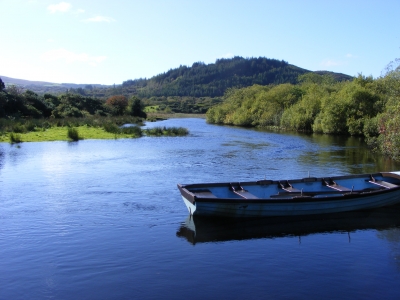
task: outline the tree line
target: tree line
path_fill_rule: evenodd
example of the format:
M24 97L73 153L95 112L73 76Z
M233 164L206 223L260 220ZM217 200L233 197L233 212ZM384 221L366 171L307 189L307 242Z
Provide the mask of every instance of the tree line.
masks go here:
M21 88L13 85L6 88L0 77L0 118L47 118L52 117L56 118L77 117L83 117L92 115L107 116L113 116L128 115L146 118L146 114L144 111L144 104L140 99L134 96L129 98L123 95L116 95L109 97L105 100L96 97L86 96L74 93L66 93L58 95L48 94L40 95L30 90L23 91Z
M369 146L395 159L400 161L400 63L399 59L388 66L385 75L376 79L360 75L352 80L339 82L328 74L320 75L313 73L306 73L298 77L298 84L287 83L263 86L259 85L238 89L230 89L225 93L222 103L209 109L206 115L208 123L255 127L274 127L292 130L318 133L359 136L364 137Z

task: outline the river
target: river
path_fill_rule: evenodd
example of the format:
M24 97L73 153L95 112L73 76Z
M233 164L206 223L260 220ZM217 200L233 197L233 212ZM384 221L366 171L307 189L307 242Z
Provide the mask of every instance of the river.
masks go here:
M356 138L281 133L206 124L204 118L162 120L145 126L182 126L190 129L187 137L144 137L136 139L101 140L82 140L78 142L53 142L10 144L0 142L0 299L200 299L253 299L260 298L283 299L400 299L400 208L396 207L319 219L305 219L294 222L245 221L232 224L191 219L175 184L182 183L258 180L263 179L290 179L299 177L337 175L400 170L399 164L368 151L362 141Z

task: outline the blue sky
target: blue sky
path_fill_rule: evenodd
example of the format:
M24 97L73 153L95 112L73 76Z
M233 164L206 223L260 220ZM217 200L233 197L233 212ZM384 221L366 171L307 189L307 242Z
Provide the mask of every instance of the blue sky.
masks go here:
M66 83L80 83L121 84L124 80L153 76L181 65L191 66L194 62L212 63L219 58L236 56L249 57L265 57L287 61L291 64L313 71L326 70L353 75L362 74L368 76L379 77L387 64L400 56L400 0L330 0L248 0L244 1L206 0L116 0L112 1L70 0L61 1L41 0L0 0L0 75L24 79Z

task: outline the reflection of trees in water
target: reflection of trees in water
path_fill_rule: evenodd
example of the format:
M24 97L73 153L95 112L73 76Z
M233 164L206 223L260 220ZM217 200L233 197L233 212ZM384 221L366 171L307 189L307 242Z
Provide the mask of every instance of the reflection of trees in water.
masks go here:
M319 149L319 151L305 152L298 157L300 162L308 163L312 162L319 165L334 164L345 166L349 169L349 173L370 173L378 171L388 171L400 169L400 164L377 153L372 152L361 139L356 137L334 136L313 134L310 138L312 137L312 140Z
M26 152L22 150L22 146L18 144L11 145L7 143L1 143L0 146L0 168L1 170L4 166L6 161L9 163L14 164L14 165L20 162L22 158L26 156Z
M4 163L4 159L5 155L4 151L2 147L0 147L0 169L3 167Z
M377 233L377 237L381 239L385 240L390 243L389 244L390 249L391 253L390 253L399 270L400 270L400 228L392 228L394 229L389 229L380 231Z
M7 161L13 164L16 164L20 162L21 158L25 156L26 154L24 150L23 152L20 145L12 145L10 150L8 152L8 159Z

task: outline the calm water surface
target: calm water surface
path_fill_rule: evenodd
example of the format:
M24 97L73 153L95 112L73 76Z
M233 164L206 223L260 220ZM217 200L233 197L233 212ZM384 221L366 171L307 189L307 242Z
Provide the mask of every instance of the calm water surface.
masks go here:
M176 299L189 298L250 299L261 298L284 299L400 299L400 208L381 209L376 211L334 216L328 219L224 222L190 219L176 186L180 183L255 180L262 179L289 179L299 177L400 170L400 166L367 151L358 139L311 135L282 134L205 124L204 119L171 119L146 126L182 126L189 129L190 136L110 140L85 140L74 143L61 142L23 143L19 147L0 143L0 299Z

